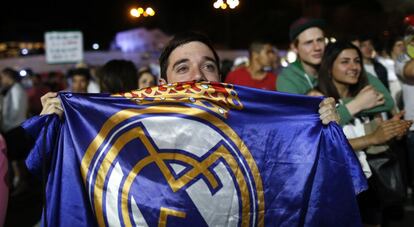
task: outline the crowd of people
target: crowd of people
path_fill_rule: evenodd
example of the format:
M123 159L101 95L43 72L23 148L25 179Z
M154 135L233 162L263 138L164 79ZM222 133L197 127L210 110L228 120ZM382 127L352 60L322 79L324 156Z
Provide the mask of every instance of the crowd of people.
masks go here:
M406 54L404 44L400 38L395 38L381 50L375 50L372 38L366 37L354 37L330 43L326 42L324 33L325 23L321 19L300 18L291 25L289 34L291 50L296 53L298 59L281 69L278 63L279 57L272 43L265 41L253 41L248 49L248 61L241 64L234 64L228 73L221 69L219 57L209 41L200 35L186 34L176 36L165 49L160 58L160 75L156 74L148 65L137 69L132 62L125 60L111 60L101 67L94 68L81 64L68 71L64 77L60 74L41 75L32 73L21 82L18 72L10 68L3 69L0 76L2 101L0 122L1 131L5 138L0 137L0 173L2 179L8 179L8 184L0 184L0 191L3 195L5 203L0 203L0 226L5 219L7 225L12 226L19 222L11 217L5 218L6 210L18 209L12 206L16 199L38 186L26 170L23 161L29 146L20 142L24 136L18 129L20 124L29 116L54 113L61 115L63 111L56 92L63 91L82 93L95 93L100 92L115 93L153 86L158 84L191 81L218 81L261 89L304 95L332 97L334 99L325 99L320 108L321 119L325 125L334 120L340 124L354 151L369 183L369 189L358 196L359 207L362 221L367 226L385 226L389 217L388 207L402 207L406 201L406 193L414 188L414 127L411 123L414 119L414 69L414 61ZM402 200L387 201L378 188L378 172L369 161L384 153L390 153L397 158L400 178L395 179L404 186ZM40 219L39 211L32 211L38 219L32 225ZM8 162L6 155L6 144L8 152ZM9 208L7 208L7 198L9 198ZM10 171L7 176L7 163Z

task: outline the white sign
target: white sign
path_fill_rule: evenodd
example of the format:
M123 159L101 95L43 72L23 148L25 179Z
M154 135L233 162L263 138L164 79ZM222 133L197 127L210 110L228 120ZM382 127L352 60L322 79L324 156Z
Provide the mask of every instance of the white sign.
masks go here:
M45 32L46 56L46 62L50 64L63 63L75 63L79 62L83 60L83 37L82 32L78 31L70 31L66 32Z

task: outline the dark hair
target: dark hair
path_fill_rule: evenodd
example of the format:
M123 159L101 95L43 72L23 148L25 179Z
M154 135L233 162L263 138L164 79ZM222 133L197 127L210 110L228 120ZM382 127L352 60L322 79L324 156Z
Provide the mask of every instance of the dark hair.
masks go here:
M394 46L398 41L404 41L403 37L399 37L400 36L396 37L393 37L386 42L385 46L385 50L388 55L391 56Z
M2 70L2 74L8 77L14 81L18 82L22 79L21 78L18 72L15 70L9 67L7 67Z
M150 74L154 81L154 85L157 85L157 77L154 75L149 67L142 67L142 68L138 70L137 79L138 84L139 82L139 81L143 75L143 74L147 73ZM142 88L138 86L139 90L140 89Z
M71 78L76 75L79 75L84 77L89 81L91 77L90 72L90 70L86 68L73 68L75 69L70 69L67 74L67 77L70 78Z
M269 42L260 40L260 41L258 40L256 41L254 41L250 44L248 52L249 52L249 57L251 57L253 53L258 53L263 49L265 45L273 45Z
M161 78L162 78L167 81L167 75L166 75L169 62L169 57L172 52L178 47L188 43L197 41L202 43L206 45L213 53L215 61L216 66L219 72L220 72L220 60L218 55L214 49L208 37L202 34L194 32L187 32L179 34L178 34L174 36L174 37L167 45L164 49L159 58L160 70Z
M103 92L115 93L126 92L137 89L137 70L135 66L131 61L123 60L111 60L102 67L97 71L97 76L99 79L101 90Z
M368 80L363 66L362 60L362 56L361 52L358 47L357 47L350 42L344 41L336 41L338 42L328 44L325 50L319 70L319 83L318 88L324 95L335 98L338 101L340 98L338 91L333 83L331 74L334 63L340 53L344 50L349 49L355 49L360 59L360 63L361 71L358 81L355 85L351 85L349 88L351 97L354 97L358 94L360 90L368 84Z

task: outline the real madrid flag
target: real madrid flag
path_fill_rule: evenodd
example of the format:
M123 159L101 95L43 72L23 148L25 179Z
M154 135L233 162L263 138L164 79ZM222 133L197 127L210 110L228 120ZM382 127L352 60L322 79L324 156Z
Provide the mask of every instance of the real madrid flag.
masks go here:
M358 161L338 125L333 123L323 127L317 112L321 98L299 96L216 83L184 83L149 88L116 95L59 93L65 113L62 121L52 115L33 118L24 123L24 127L36 140L36 144L26 162L32 171L40 172L43 158L48 161L47 202L45 217L49 226L310 226L361 226L356 195L366 188L366 182Z

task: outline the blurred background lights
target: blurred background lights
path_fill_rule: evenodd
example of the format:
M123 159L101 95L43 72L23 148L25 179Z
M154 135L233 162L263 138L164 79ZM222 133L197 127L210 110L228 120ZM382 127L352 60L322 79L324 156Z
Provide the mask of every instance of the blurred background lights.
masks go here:
M145 12L150 16L154 16L155 15L155 11L150 7L146 8Z
M130 12L131 16L135 17L139 17L140 15L137 9L135 8L131 9Z
M98 43L93 43L92 47L94 50L98 50L100 46L99 45Z
M19 75L23 77L27 76L27 71L25 70L20 70Z
M286 67L290 64L288 63L286 58L281 58L280 62L282 66L282 67Z
M217 0L217 1L213 3L213 7L217 9L220 8L220 7L223 2L222 0Z
M140 7L136 8L131 8L130 10L130 14L132 17L139 18L141 15L145 17L151 17L155 15L156 14L155 10L151 7L147 7L144 11L144 8Z
M288 51L286 58L287 58L288 63L292 63L292 62L296 61L297 57L297 54L293 51Z
M227 1L221 0L217 0L213 3L213 7L216 9L222 9L224 10L229 8L232 9L236 8L239 4L239 0L225 0Z
M137 9L139 14L143 14L144 13L144 9L141 7L140 7Z
M23 55L27 55L29 53L28 49L25 48L21 50L21 54Z

